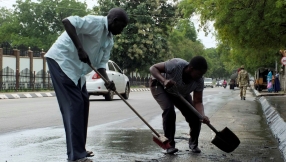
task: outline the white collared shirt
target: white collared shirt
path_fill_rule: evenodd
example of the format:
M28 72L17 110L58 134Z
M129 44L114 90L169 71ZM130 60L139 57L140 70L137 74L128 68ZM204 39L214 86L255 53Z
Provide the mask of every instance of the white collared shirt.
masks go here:
M71 16L67 18L75 28L80 41L82 44L83 48L87 53L92 64L96 68L106 68L106 64L110 57L110 52L114 44L113 40L113 36L108 30L108 22L106 16L98 16L88 15L84 17L75 16ZM85 83L85 75L89 73L92 69L85 63L81 62L79 59L77 50L74 44L69 36L66 31L60 35L56 41L44 56L55 60L59 65L65 74L77 85L80 78L81 80L81 88Z

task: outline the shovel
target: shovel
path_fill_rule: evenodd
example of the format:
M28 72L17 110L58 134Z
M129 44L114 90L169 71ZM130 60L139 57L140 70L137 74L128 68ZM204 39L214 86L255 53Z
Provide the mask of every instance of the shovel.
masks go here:
M217 131L210 123L206 125L208 125L210 129L212 129L216 134L215 138L211 141L213 144L223 151L229 153L233 151L237 148L240 143L240 141L236 135L229 129L226 126L221 132ZM174 85L172 88L166 89L167 92L178 97L188 108L202 120L203 118L203 116L186 100L182 95L178 93L176 86Z
M115 90L114 92L123 100L136 115L151 129L153 133L152 132L153 137L153 141L157 144L162 148L165 150L170 148L171 147L169 143L168 138L167 139L164 135L160 134L151 127L143 118L122 96ZM108 83L108 79L107 81L91 64L90 64L88 64L91 68L93 70L102 78L105 83Z

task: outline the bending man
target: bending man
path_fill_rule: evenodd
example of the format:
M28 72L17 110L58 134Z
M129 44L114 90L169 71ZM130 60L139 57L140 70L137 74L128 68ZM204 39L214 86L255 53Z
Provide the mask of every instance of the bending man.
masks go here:
M167 154L173 154L179 150L175 147L175 143L174 139L176 128L175 130L176 115L174 107L175 106L179 109L186 120L189 123L190 131L189 148L195 153L200 153L201 151L198 147L198 141L201 128L201 122L205 123L209 123L209 119L206 115L205 117L202 95L203 97L204 81L202 77L206 72L208 67L205 58L201 56L196 56L188 62L184 60L179 58L175 58L165 62L158 63L150 67L150 71L153 78L149 81L151 92L154 98L158 103L163 111L162 118L163 116L163 124L164 134L169 140L171 148L167 149ZM170 94L166 92L165 88L167 89L173 86L175 83L178 91L189 103L193 105L196 109L203 117L203 122L188 108L181 102L179 98L175 97ZM189 93L193 92L193 98Z
M105 70L106 68L106 64L110 57L110 52L113 46L113 35L120 34L127 25L128 19L126 12L119 8L114 8L109 11L108 16L98 16L88 15L84 17L70 16L62 21L66 31L62 33L46 54L47 62L60 109L62 116L65 129L68 160L73 161L92 161L86 158L87 157L93 156L92 152L86 150L85 146L86 142L89 111L89 97L86 88L86 84L85 75L89 73L91 69L88 64L93 65L105 78L109 80ZM115 90L114 82L110 81L106 86L108 89Z

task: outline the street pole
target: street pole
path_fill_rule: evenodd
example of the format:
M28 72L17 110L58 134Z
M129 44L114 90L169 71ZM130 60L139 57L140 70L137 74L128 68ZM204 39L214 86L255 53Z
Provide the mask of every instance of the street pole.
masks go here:
M284 81L284 94L285 92L285 86L286 74L286 66L284 64L284 77L283 75Z
M275 72L277 73L278 72L277 69L277 59L275 62Z

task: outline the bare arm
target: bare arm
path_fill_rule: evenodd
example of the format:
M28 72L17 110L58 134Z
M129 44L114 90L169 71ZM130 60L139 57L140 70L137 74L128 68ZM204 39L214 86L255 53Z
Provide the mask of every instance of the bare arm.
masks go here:
M161 73L165 73L165 66L164 62L162 62L160 63L154 64L154 65L149 68L151 69L149 69L152 76L156 78L156 79L162 83L165 83L163 82L167 79L165 78L161 75Z
M106 72L106 69L102 68L98 68L100 69L97 69L100 74L106 79L109 81L110 81L108 76Z
M175 83L174 81L166 79L166 78L161 75L161 73L165 73L165 63L163 62L155 64L154 65L149 68L151 69L149 69L152 76L156 78L159 82L163 84L164 87L168 88L172 87Z
M75 27L72 25L68 19L63 19L62 22L64 26L67 33L73 42L75 46L78 49L76 50L81 50L83 48L81 43L77 35Z
M202 103L203 101L202 100L203 92L194 91L193 94L193 104L194 106L197 110L202 116L205 116L203 103Z
M206 123L210 123L210 122L207 116L205 116L203 102L203 93L202 91L198 92L199 91L194 91L193 94L193 104L196 110L203 116L203 121L201 122Z
M68 19L63 19L62 22L64 26L67 33L71 39L77 49L79 57L79 58L82 62L87 63L91 65L91 63L89 59L87 54L83 48L81 43L77 35L75 27L72 25Z

